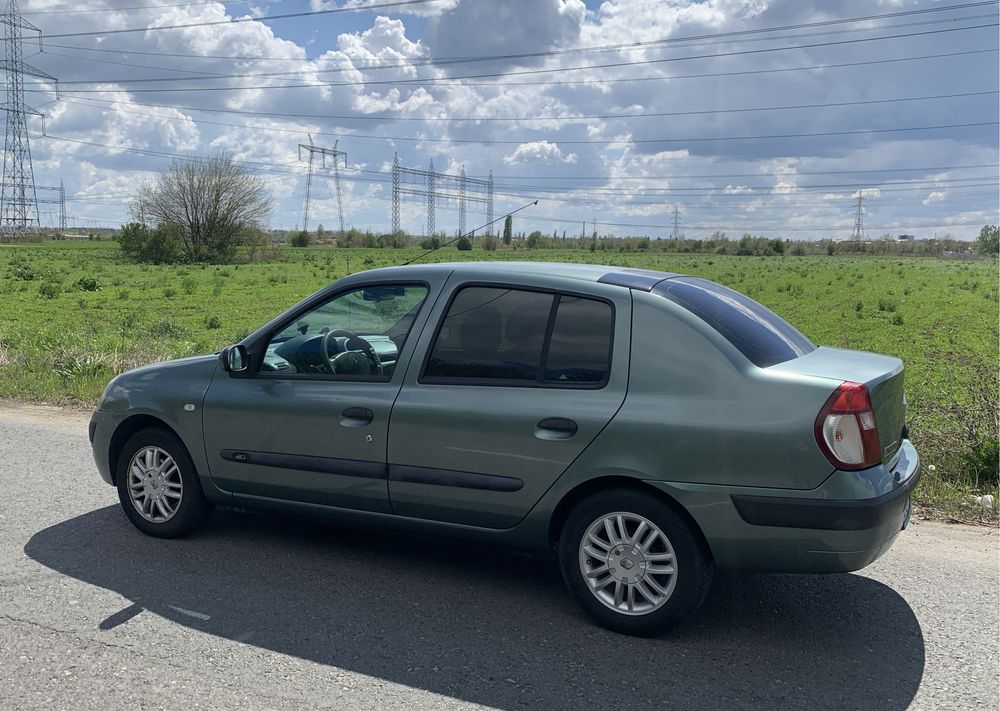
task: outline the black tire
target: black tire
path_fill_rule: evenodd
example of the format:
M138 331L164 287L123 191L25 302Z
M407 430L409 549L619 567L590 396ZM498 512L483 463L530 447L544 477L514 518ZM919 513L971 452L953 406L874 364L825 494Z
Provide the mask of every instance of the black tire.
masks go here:
M669 503L655 496L628 489L611 489L597 492L580 501L570 513L564 525L558 546L558 553L563 577L573 597L593 621L610 630L624 634L647 637L659 636L695 615L710 587L714 567L710 554L699 532ZM643 517L660 529L673 549L675 576L672 591L661 605L644 614L629 614L617 611L601 600L592 592L582 569L580 546L590 526L606 515L617 512L625 512Z
M127 517L139 530L151 536L163 538L174 538L186 536L201 527L211 513L212 505L205 497L197 471L183 442L171 432L162 428L146 428L135 433L126 442L117 460L115 481L121 505ZM144 517L133 503L129 493L129 467L135 454L149 447L155 447L164 451L174 460L182 486L179 504L171 517L162 521L151 521Z

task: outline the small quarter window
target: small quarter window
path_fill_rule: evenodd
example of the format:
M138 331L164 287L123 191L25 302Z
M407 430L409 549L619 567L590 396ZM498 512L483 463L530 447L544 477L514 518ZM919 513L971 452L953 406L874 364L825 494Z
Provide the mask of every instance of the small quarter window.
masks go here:
M610 362L612 327L612 310L609 304L595 300L561 295L559 302L545 365L545 380L560 383L585 383L590 384L602 382L607 376Z

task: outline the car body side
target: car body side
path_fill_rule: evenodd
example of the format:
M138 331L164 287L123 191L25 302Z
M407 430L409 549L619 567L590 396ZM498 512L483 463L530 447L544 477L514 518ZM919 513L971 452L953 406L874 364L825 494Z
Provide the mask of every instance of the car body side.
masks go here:
M409 360L396 366L405 370L404 388L436 388L418 382L418 371L449 296L466 283L521 283L600 298L616 294L616 339L609 387L622 387L622 400L607 424L546 490L534 492L515 525L493 528L275 499L255 501L254 508L321 517L344 522L430 532L435 531L537 550L550 549L573 502L603 485L630 486L670 500L701 534L719 568L787 572L838 572L863 568L888 548L905 524L907 498L919 476L919 458L907 439L890 461L860 472L837 471L818 448L813 435L815 417L841 380L798 373L779 367L759 368L750 363L727 339L686 309L645 289L609 285L567 276L517 277L485 267L461 269L438 265L380 270L347 277L301 302L244 340L253 347L276 328L340 290L386 280L430 283L430 292L410 336ZM209 499L223 507L243 504L214 483L204 442L201 407L213 378L230 378L212 355L140 368L117 377L109 386L90 425L95 457L101 476L112 484L115 450L134 429L159 421L176 433L189 450ZM838 354L849 371L852 351Z

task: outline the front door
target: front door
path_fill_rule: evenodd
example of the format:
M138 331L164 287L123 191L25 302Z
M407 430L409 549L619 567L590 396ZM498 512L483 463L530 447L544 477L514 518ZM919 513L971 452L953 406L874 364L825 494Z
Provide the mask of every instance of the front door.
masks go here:
M417 354L428 354L421 364L415 357L392 412L388 459L389 491L393 511L398 514L492 528L514 527L614 416L626 394L631 301L628 290L590 283L588 293L574 294L514 284L471 284L454 286L448 299L441 297L417 346Z
M390 412L401 385L403 372L412 349L408 334L422 322L421 309L429 291L425 284L380 284L340 291L326 301L278 326L269 338L257 373L235 377L219 369L204 399L204 434L212 478L220 488L238 494L382 512L390 511L386 483L386 441Z

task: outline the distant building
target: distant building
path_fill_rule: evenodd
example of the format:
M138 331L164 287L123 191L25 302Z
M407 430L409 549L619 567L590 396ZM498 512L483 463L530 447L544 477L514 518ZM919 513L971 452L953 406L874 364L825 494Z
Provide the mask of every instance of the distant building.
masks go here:
M912 241L916 239L914 235L906 234L900 234L897 238L897 242L907 242Z

